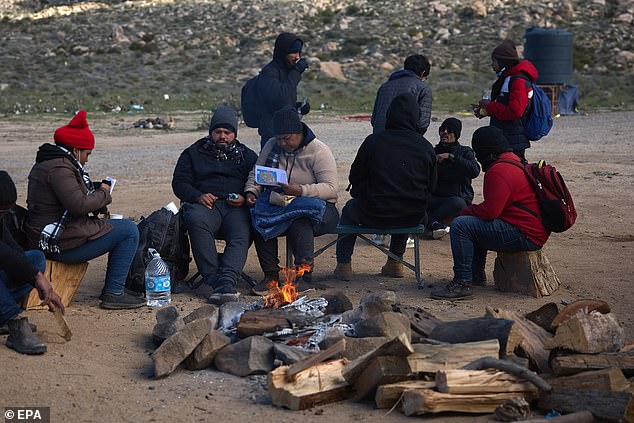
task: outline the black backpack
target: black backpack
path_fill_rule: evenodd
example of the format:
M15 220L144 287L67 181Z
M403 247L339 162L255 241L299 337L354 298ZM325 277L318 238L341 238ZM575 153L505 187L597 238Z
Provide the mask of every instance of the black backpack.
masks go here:
M145 292L144 276L146 267L150 260L148 249L153 248L157 251L170 269L170 280L172 287L176 283L185 279L189 271L190 253L189 240L183 220L182 213L174 214L164 207L150 214L147 218L142 218L137 226L140 234L139 243L126 282L126 288L138 292Z
M259 102L258 90L257 89L258 75L248 80L241 89L241 110L244 122L247 126L253 128L258 128L260 123Z

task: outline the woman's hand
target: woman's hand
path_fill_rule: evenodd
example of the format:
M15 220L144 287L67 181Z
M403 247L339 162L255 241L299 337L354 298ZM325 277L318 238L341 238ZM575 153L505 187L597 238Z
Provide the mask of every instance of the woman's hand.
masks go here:
M246 201L247 206L251 208L255 206L257 200L256 196L252 193L250 192L245 193Z
M227 203L232 207L242 207L245 203L245 198L244 196L240 194L236 194L238 198L233 199L229 198L227 199Z
M302 194L302 190L300 185L291 183L292 184L286 184L280 183L279 185L284 191L286 195L301 196Z
M46 278L42 272L37 272L35 279L35 287L41 300L40 306L48 306L49 311L53 312L57 309L61 310L62 313L65 313L65 309L61 299L57 293L53 289L50 283Z

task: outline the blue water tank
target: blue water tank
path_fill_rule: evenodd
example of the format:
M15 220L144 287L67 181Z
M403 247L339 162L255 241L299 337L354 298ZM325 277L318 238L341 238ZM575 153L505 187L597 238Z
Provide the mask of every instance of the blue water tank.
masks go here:
M540 73L536 83L551 85L569 84L572 76L573 68L573 34L564 30L552 29L545 29L533 27L526 30L524 37L524 57L532 62Z

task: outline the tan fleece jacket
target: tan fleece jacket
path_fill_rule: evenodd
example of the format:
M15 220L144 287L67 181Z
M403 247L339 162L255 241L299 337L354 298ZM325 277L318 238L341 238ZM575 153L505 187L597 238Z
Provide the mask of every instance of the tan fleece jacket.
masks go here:
M280 154L279 169L285 169L289 177L289 183L294 183L301 186L302 196L319 198L335 204L337 200L337 169L334 157L329 147L318 139L314 139L294 156L290 157ZM252 192L257 198L264 188L255 183L255 172L252 168L245 186L245 192ZM255 164L264 165L268 156L276 142L276 138L272 138L264 146Z

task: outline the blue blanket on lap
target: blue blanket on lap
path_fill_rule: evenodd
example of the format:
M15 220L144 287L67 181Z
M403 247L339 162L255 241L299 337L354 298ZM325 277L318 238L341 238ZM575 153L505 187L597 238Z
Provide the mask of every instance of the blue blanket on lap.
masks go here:
M286 207L283 206L271 205L269 200L270 194L270 190L265 190L258 198L256 204L251 210L251 218L253 226L258 233L262 236L265 241L272 239L286 232L294 220L298 218L308 218L316 223L321 223L326 207L326 202L322 199L311 197L297 197Z

